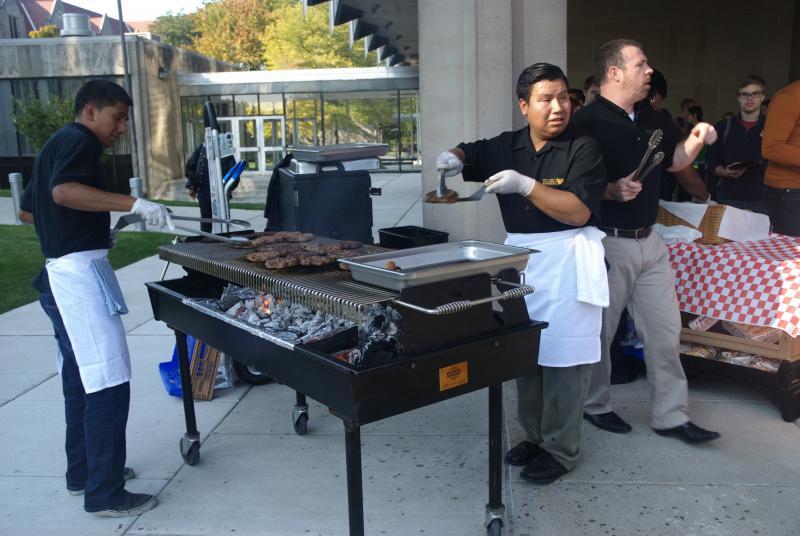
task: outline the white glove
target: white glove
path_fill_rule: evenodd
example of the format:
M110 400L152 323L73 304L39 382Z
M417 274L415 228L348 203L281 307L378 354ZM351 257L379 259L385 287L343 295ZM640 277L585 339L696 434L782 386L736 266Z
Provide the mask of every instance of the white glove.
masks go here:
M456 155L449 151L444 151L437 157L436 166L437 170L445 170L445 176L449 177L457 175L463 170L463 164L459 158Z
M134 213L140 214L146 221L148 225L158 229L162 228L166 225L170 230L174 230L174 225L165 206L160 204L148 201L142 198L138 198L134 204L131 210Z
M485 181L486 193L503 194L518 194L527 197L534 188L536 183L534 179L521 174L513 170L509 169L497 173Z
M110 229L109 242L109 249L111 250L115 248L117 244L117 231L114 229Z

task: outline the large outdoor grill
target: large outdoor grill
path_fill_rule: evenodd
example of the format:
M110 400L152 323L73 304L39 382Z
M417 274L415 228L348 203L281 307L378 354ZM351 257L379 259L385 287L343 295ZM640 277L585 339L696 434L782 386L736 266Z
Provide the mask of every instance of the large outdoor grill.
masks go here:
M501 500L502 436L502 382L535 372L540 332L547 324L529 320L523 297L534 289L519 282L519 272L529 254L516 252L513 266L489 258L506 246L476 242L454 243L418 248L417 257L410 256L412 249L353 258L349 272L337 266L270 270L242 259L246 252L224 243L209 243L190 239L160 249L160 258L183 266L187 273L183 278L147 283L155 318L165 322L176 332L187 432L181 440L181 453L190 466L198 462L200 446L194 411L185 334L190 334L246 364L256 368L298 392L293 417L297 434L305 434L308 420L306 395L328 407L344 423L350 535L360 535L364 533L360 429L362 425L487 387L489 391L489 497L486 522L489 534L501 534L504 508ZM359 323L369 307L391 305L402 317L397 337L401 351L390 359L368 361L360 368L334 358L333 353L354 343L358 330L354 328L307 344L297 344L283 340L207 306L200 298L218 298L229 282L262 291ZM392 255L407 264L406 272L388 273L381 280L379 264ZM429 269L414 269L415 259L428 259ZM459 251L473 257L452 260Z

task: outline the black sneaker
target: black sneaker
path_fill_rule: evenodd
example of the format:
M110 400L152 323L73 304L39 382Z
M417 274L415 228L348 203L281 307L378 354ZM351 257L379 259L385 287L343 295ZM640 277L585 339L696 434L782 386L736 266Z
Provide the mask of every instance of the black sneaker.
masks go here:
M156 496L147 494L139 494L133 493L123 490L124 496L123 502L121 505L94 512L91 512L99 516L110 517L122 517L137 516L157 506L158 501Z
M135 471L129 467L124 467L123 474L124 482L130 480L136 477ZM77 496L83 495L85 492L85 488L75 489L71 489L67 488L67 490L70 495Z

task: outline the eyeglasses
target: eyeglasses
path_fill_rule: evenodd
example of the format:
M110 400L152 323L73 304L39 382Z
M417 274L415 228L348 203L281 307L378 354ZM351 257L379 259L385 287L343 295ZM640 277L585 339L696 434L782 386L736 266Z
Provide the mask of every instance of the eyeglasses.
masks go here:
M746 99L753 99L761 97L764 93L759 91L758 92L754 92L750 93L746 92L740 92L736 94L741 98Z

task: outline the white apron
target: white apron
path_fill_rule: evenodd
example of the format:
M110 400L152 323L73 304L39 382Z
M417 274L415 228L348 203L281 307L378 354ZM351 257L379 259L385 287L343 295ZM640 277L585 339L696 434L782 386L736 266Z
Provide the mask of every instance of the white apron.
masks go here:
M608 284L602 239L605 235L594 226L548 233L509 234L504 242L508 245L532 248L541 252L531 255L525 271L525 282L535 288L535 292L525 297L530 319L548 321L549 327L542 331L538 364L550 367L566 367L599 362L601 349L600 334L602 323L602 309L609 304Z
M127 382L131 377L130 359L123 324L119 315L111 315L99 281L92 268L93 259L107 259L108 249L72 253L59 258L47 260L46 267L51 289L73 349L85 391L91 393Z

